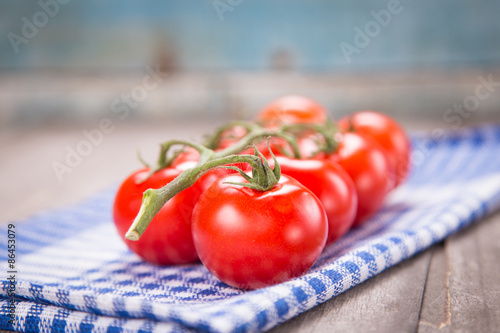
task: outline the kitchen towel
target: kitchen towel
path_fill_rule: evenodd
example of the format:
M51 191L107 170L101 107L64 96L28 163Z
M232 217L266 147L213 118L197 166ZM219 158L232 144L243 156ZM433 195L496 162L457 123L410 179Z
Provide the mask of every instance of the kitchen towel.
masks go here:
M11 230L15 232L15 263L8 267L8 225L3 225L0 256L2 264L0 300L0 328L26 332L178 332L195 331L218 332L255 332L267 330L337 295L442 240L449 235L492 212L500 206L500 126L489 125L446 132L413 133L412 172L407 182L389 195L382 209L363 226L350 232L338 242L328 247L306 275L288 282L255 291L244 291L230 287L219 281L200 264L166 267L159 267L146 263L130 252L118 237L111 219L111 208L116 186L74 205L36 215L25 221L11 221Z

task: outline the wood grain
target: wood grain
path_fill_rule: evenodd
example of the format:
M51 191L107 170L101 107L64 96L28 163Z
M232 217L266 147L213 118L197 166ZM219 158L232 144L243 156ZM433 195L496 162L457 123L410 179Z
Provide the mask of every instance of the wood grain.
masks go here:
M449 257L445 252L445 247L443 242L432 249L431 261L427 278L420 316L419 320L418 331L424 332L433 331L433 329L441 329L450 325L450 301L449 278L450 269L449 264Z
M97 128L92 124L84 124L80 127L50 127L20 131L0 131L0 223L24 218L41 210L53 208L76 202L101 190L119 182L134 170L142 167L135 154L139 148L145 159L151 163L156 161L160 143L173 138L191 140L197 139L218 124L211 122L203 124L197 123L186 126L173 125L131 124L117 122L114 131L103 136L102 143L94 147L88 156L83 157L82 162L69 173L64 174L60 182L51 166L54 161L64 164L67 153L67 147L75 149L80 141L86 139L82 131Z
M420 319L419 331L426 332L471 332L475 331L488 332L498 332L500 328L500 261L498 257L500 253L500 212L448 238L444 248L433 256L429 274L434 276L428 280L424 297L423 309Z

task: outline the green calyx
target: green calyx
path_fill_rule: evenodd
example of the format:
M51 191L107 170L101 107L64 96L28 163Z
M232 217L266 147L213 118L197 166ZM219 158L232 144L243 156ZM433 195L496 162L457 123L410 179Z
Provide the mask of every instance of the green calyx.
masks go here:
M209 149L198 145L180 141L172 141L162 146L162 149L167 148L175 144L183 144L198 149L201 155L199 162L193 167L184 171L172 181L165 186L159 189L149 189L144 192L141 207L131 226L125 235L126 238L132 240L138 240L154 217L158 213L165 203L178 193L191 186L204 174L210 170L219 167L233 168L225 165L239 163L247 163L251 165L252 169L252 178L245 174L242 170L234 167L250 183L234 184L256 189L254 190L265 191L274 187L278 182L281 174L279 165L271 150L275 165L274 169L271 169L265 157L255 148L255 155L238 155L220 156Z
M225 182L229 184L246 187L252 189L259 191L267 191L273 188L278 183L281 176L281 168L275 156L270 147L268 137L267 146L274 161L274 169L272 169L263 154L254 146L254 156L259 158L258 161L259 162L258 166L252 168L252 175L251 177L238 167L232 166L223 166L222 168L231 169L236 171L249 182L247 183Z

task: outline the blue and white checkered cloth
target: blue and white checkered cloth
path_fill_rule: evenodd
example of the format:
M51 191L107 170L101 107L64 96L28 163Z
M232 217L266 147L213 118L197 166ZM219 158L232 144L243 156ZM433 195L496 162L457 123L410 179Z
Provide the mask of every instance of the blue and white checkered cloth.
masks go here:
M313 268L304 276L282 284L254 291L244 291L232 288L219 281L200 264L171 267L157 267L144 262L129 251L118 237L111 219L111 207L115 188L98 194L76 205L38 215L16 225L17 304L13 324L9 323L7 264L7 225L2 227L5 236L1 236L2 288L0 292L0 328L26 332L170 332L200 331L213 332L253 332L267 330L345 291L437 242L500 207L500 127L484 126L479 128L465 129L435 139L429 134L413 135L413 170L409 180L389 196L382 210L362 227L349 233L337 243L327 248Z

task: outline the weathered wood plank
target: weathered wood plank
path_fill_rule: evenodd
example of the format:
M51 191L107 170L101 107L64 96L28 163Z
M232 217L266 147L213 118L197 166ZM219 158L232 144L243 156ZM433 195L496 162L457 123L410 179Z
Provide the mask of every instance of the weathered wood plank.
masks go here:
M170 126L117 123L113 132L104 135L101 143L94 146L91 153L83 158L80 164L72 169L70 173L65 173L60 183L51 165L55 161L66 164L67 146L75 150L80 141L87 139L81 131L95 129L95 125L83 125L79 128L67 128L51 127L34 130L10 133L0 131L0 224L14 219L19 220L43 210L62 206L75 202L122 180L133 171L141 167L136 156L136 150L140 149L146 160L152 163L156 161L160 143L173 138L193 140L214 128L216 123L207 123L203 124L197 123L187 126Z
M428 282L426 288L419 325L419 332L471 332L475 331L486 332L498 332L500 328L500 241L500 212L452 236L446 241L444 251L438 252L433 256L431 263Z
M427 251L387 270L369 280L322 304L270 331L274 333L299 333L320 332L412 332L416 330L418 323L418 316L423 295L424 287L432 251Z
M418 327L418 332L431 332L435 329L440 329L450 325L449 299L449 259L445 249L444 243L441 243L435 246L433 250L427 278Z

